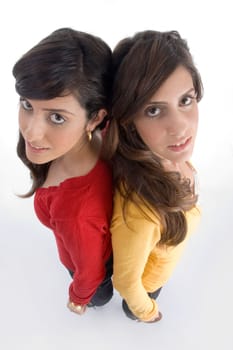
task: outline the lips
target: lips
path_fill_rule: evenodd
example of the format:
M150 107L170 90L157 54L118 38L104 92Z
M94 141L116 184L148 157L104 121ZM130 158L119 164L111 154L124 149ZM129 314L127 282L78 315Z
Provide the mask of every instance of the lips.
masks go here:
M190 144L192 137L189 137L178 143L168 146L168 149L173 151L178 152L185 150L188 145Z
M48 148L41 146L34 145L29 142L26 142L27 145L29 149L33 151L34 152L38 153L49 149L50 148Z

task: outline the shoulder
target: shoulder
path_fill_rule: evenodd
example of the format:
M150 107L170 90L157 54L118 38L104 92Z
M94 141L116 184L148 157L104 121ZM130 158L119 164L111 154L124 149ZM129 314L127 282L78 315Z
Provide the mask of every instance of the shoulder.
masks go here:
M100 159L92 170L87 176L86 181L87 186L83 198L83 202L82 211L85 215L90 216L96 216L94 217L100 216L102 217L107 215L109 217L109 221L112 214L113 190L112 176L112 172L110 167L107 162Z
M112 170L108 163L102 160L98 160L98 161L95 166L92 170L88 175L86 179L86 180L88 184L91 195L95 194L100 197L105 196L109 194L112 199L113 195L113 187Z
M126 211L128 217L138 218L142 218L146 217L152 221L154 221L158 222L159 220L159 216L157 211L151 208L151 207L147 202L142 200L137 194L133 194L133 200L128 199L125 203L125 199L122 193L118 189L115 191L114 198L114 203L115 211L116 211L120 213L125 207L125 213Z
M114 205L112 222L112 226L119 225L124 224L122 225L127 225L134 231L139 232L141 229L145 231L151 230L155 230L161 231L161 221L158 213L154 210L152 210L150 206L146 203L139 200L135 202L130 200L125 204L125 200L123 196L117 189L114 196ZM134 196L138 199L136 195Z
M110 165L105 161L101 159L99 159L96 164L93 170L93 173L104 176L110 178L112 178L112 169Z
M151 213L146 206L139 206L133 202L129 200L124 212L124 200L119 192L117 191L114 198L114 202L113 213L110 230L112 235L112 243L115 249L119 248L120 250L124 249L128 250L129 245L133 250L136 245L139 249L143 249L145 245L151 249L160 241L161 237L162 228L161 223L158 217L155 213Z

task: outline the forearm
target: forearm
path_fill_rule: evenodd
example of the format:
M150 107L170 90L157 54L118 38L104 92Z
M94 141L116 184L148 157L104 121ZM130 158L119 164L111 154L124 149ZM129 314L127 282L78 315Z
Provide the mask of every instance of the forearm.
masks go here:
M126 302L128 306L134 315L139 319L143 321L149 321L158 314L158 306L156 302L148 296L147 292L139 280L134 283L129 283L129 279L127 277L122 279L119 275L119 278L115 277L113 279L113 283L115 288Z
M157 314L158 310L158 306L148 295L148 291L143 283L143 274L152 249L155 245L154 226L152 223L144 233L135 233L130 231L126 231L125 227L119 226L118 229L113 232L113 247L114 265L113 282L114 286L125 300L127 303L130 309L136 317L144 321L147 321ZM145 238L145 233L147 236L147 241Z

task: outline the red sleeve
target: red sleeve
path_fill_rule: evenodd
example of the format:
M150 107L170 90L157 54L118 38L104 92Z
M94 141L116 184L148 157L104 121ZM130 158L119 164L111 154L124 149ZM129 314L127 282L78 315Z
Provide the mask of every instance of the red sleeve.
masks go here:
M96 290L105 277L105 264L110 255L112 250L111 243L111 237L109 229L112 212L112 180L111 171L105 163L99 161L95 168L86 176L68 179L58 187L53 187L46 189L39 189L35 203L35 209L39 218L42 222L53 230L55 236L61 262L69 269L74 272L73 281L70 286L69 291L71 301L77 304L85 304L90 301Z
M40 197L40 189L36 191L34 198L34 206L35 212L38 218L41 222L43 224L49 228L51 229L50 219L50 215L48 209L41 198Z
M72 224L72 230L69 229L70 223L64 221L58 223L57 231L66 232L72 232L72 234L63 235L63 244L68 252L75 270L74 269L73 281L70 286L69 291L70 300L77 304L86 304L90 301L96 290L103 280L105 276L105 263L111 252L111 237L108 229L108 225L102 219L94 217L90 217L88 218L84 218L80 222Z

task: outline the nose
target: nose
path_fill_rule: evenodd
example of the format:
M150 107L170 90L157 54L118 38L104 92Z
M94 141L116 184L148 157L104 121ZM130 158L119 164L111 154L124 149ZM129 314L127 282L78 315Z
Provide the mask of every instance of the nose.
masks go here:
M43 139L45 135L45 126L43 121L39 117L35 116L31 116L29 119L24 131L24 136L26 137L27 141L32 142L39 141Z
M180 138L183 136L185 136L188 128L189 122L188 124L188 119L187 115L181 111L177 110L173 110L175 111L172 111L171 116L168 121L168 132L171 136L175 136Z

